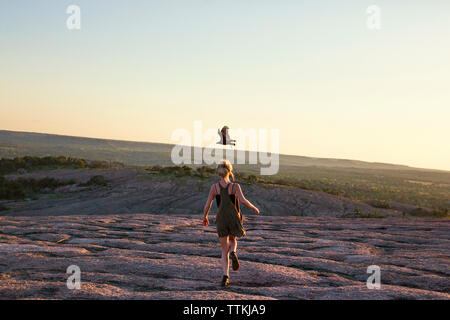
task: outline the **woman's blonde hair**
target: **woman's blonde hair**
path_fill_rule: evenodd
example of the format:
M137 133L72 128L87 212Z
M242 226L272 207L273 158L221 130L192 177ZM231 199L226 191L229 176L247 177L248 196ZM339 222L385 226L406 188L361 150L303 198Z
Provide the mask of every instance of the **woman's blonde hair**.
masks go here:
M218 175L224 178L228 176L229 175L231 176L233 181L234 181L234 176L232 171L233 169L232 165L229 160L223 159L219 164L217 168L217 171Z

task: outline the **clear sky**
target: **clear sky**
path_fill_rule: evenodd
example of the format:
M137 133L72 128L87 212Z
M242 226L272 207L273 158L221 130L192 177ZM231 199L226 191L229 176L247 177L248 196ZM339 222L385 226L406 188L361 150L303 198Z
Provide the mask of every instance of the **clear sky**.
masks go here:
M151 0L118 1L112 0L75 0L65 1L43 0L0 0L0 129L52 133L92 137L169 143L173 131L180 128L192 130L194 120L203 120L204 125L215 129L225 124L232 128L274 128L280 130L280 153L394 163L420 167L450 170L450 0L305 1L291 0ZM68 30L66 9L71 3L81 7L81 30ZM374 4L381 8L381 30L369 30L366 25L368 6Z

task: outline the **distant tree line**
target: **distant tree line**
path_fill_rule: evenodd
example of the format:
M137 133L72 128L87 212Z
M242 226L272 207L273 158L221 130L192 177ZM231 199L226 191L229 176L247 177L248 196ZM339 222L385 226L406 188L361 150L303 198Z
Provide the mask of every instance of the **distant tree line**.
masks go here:
M0 175L15 173L21 170L20 169L28 171L47 168L78 168L101 169L107 169L113 167L123 167L124 165L118 162L103 161L97 160L87 160L80 158L76 158L61 156L56 157L52 156L41 157L30 156L18 157L12 159L0 158Z

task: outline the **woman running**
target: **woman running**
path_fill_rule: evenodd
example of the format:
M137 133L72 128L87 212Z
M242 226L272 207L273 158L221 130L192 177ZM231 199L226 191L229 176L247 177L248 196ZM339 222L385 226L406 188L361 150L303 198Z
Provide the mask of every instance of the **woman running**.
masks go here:
M244 237L246 234L243 224L243 218L239 206L239 202L253 210L257 215L260 211L244 197L240 185L230 181L230 175L234 181L234 176L232 172L232 164L227 160L223 160L218 166L217 172L220 177L220 181L212 185L204 208L203 225L208 227L209 223L208 216L214 197L216 197L218 208L216 219L216 226L222 251L221 263L223 272L222 286L226 287L229 283L229 257L231 257L233 270L239 270L239 262L236 254L237 246L237 237Z

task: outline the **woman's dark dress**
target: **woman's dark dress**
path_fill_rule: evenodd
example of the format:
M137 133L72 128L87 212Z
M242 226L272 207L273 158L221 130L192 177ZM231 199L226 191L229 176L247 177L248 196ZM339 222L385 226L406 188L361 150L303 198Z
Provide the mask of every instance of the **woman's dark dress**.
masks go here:
M216 220L216 224L217 232L219 237L224 237L230 235L238 237L244 237L246 234L245 230L243 226L243 219L242 215L240 211L238 198L233 195L228 195L228 188L231 183L226 186L227 187L222 187L219 182L220 192L220 197L218 194L216 198L218 206L218 210Z

